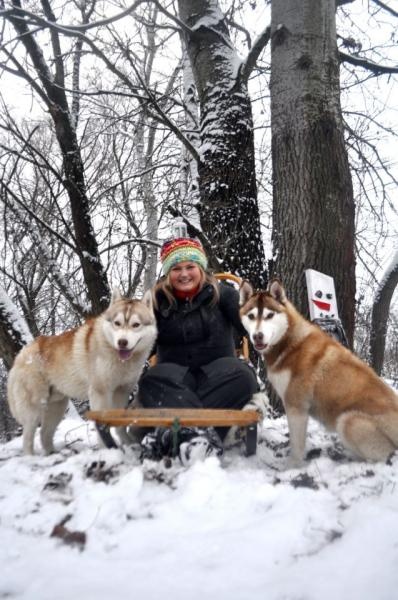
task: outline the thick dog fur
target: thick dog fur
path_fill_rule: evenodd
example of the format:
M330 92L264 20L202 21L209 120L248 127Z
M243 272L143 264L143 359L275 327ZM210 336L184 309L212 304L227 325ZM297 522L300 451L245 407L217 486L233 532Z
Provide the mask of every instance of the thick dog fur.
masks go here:
M279 281L273 279L268 290L255 293L246 281L241 288L241 319L255 348L263 357L267 366L268 378L283 402L288 420L290 440L290 467L299 466L304 458L307 423L309 415L320 421L330 430L338 432L345 446L362 459L370 461L384 461L398 448L398 395L378 377L372 369L315 325L304 319L287 299L284 288Z
M109 308L101 315L86 322L76 329L52 336L40 336L21 350L17 356L8 377L8 401L12 414L23 427L23 450L25 454L34 454L34 434L40 423L41 442L45 453L54 452L53 435L64 414L69 397L89 400L91 410L123 408L127 405L130 392L136 384L156 338L156 327L151 294L147 292L142 301L121 298L119 291L114 290ZM120 430L121 438L125 432Z

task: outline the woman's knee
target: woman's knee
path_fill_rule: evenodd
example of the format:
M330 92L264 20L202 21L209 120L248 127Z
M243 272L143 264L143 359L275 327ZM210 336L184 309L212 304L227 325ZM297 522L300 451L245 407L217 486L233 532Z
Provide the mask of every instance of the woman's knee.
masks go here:
M200 406L200 402L193 390L195 381L190 374L188 368L174 363L160 363L150 368L140 379L138 394L139 402L145 407L179 407Z
M203 369L208 379L240 382L251 394L258 390L258 383L255 370L242 360L235 357L222 357L207 365Z

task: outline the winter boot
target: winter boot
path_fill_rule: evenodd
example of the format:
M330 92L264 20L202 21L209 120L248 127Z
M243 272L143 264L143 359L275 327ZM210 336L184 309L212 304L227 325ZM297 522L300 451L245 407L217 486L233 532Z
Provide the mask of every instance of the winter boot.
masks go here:
M223 452L223 445L219 436L213 427L205 429L191 429L192 436L184 441L181 442L179 448L179 455L181 463L185 466L189 466L210 456L221 456Z
M172 433L169 429L158 427L153 431L145 435L141 442L141 449L140 460L149 459L149 460L160 461L163 457L171 455L172 443Z

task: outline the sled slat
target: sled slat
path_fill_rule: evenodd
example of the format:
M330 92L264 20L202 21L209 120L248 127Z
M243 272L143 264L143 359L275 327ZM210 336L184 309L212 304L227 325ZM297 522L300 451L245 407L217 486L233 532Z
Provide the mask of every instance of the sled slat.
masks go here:
M122 426L135 425L141 427L171 427L177 418L181 426L230 426L234 425L246 427L252 424L257 424L262 418L256 410L233 410L211 409L112 409L114 410L96 411L89 411L85 413L86 418L93 420L97 423L107 424L109 426Z

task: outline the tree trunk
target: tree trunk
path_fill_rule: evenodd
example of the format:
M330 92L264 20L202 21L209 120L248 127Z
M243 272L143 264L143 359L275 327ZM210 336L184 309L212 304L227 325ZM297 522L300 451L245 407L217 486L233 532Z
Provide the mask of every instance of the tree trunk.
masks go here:
M20 426L11 415L7 400L7 374L0 364L0 443L4 443L9 441L21 430Z
M239 70L240 61L230 39L228 30L216 0L179 0L179 13L182 20L190 29L185 31L185 39L199 99L200 109L200 133L201 137L200 160L198 169L201 203L199 208L201 225L211 244L212 252L222 264L222 268L249 279L257 288L266 284L265 259L261 235L255 174L253 128L250 99L247 90L247 82Z
M142 199L144 209L146 224L146 237L150 240L155 241L158 237L158 218L157 201L154 193L152 181L153 174L152 170L153 166L152 156L154 151L156 127L155 123L149 122L148 126L146 145L144 149L144 144L145 122L142 118L137 128L137 136L142 138L137 146L137 156L140 167L143 172L140 182L138 193L138 197ZM157 276L158 255L156 246L147 245L146 254L146 260L144 274L144 290L150 289L155 285ZM141 127L141 133L138 128Z
M350 344L353 340L355 309L354 203L351 177L344 140L340 101L339 76L335 24L335 0L303 0L299 4L293 0L273 0L271 28L271 106L273 185L273 243L274 247L273 274L281 278L287 289L289 296L301 312L308 316L308 307L304 271L309 267L334 277L340 316Z
M389 267L380 284L373 304L372 315L370 339L370 359L372 367L374 368L378 375L381 375L383 367L387 330L390 305L395 290L398 284L398 250L394 256Z
M2 286L0 286L0 357L3 361L7 372L11 369L15 358L18 353L27 342L31 341L32 338L26 324L20 316L19 312L10 299ZM6 372L0 363L0 442L9 441L18 428L18 425L11 415L6 398Z
M6 319L3 313L2 307L0 307L0 355L3 360L7 370L10 370L14 361L15 357L24 344L21 339L19 332L13 329L6 323Z
M198 206L200 206L200 198L198 178L198 164L185 145L181 145L181 174L180 193L181 205L179 208L192 224L197 227L200 225L199 221ZM200 142L198 126L199 116L199 109L195 83L189 58L187 53L186 44L181 35L182 63L182 78L183 98L185 110L184 114L185 120L184 124L185 134L187 138L199 153L200 146Z
M19 312L10 299L4 289L0 285L0 356L3 360L7 369L10 369L14 361L15 357L25 344L32 340L32 336L28 329L26 324L19 314Z

